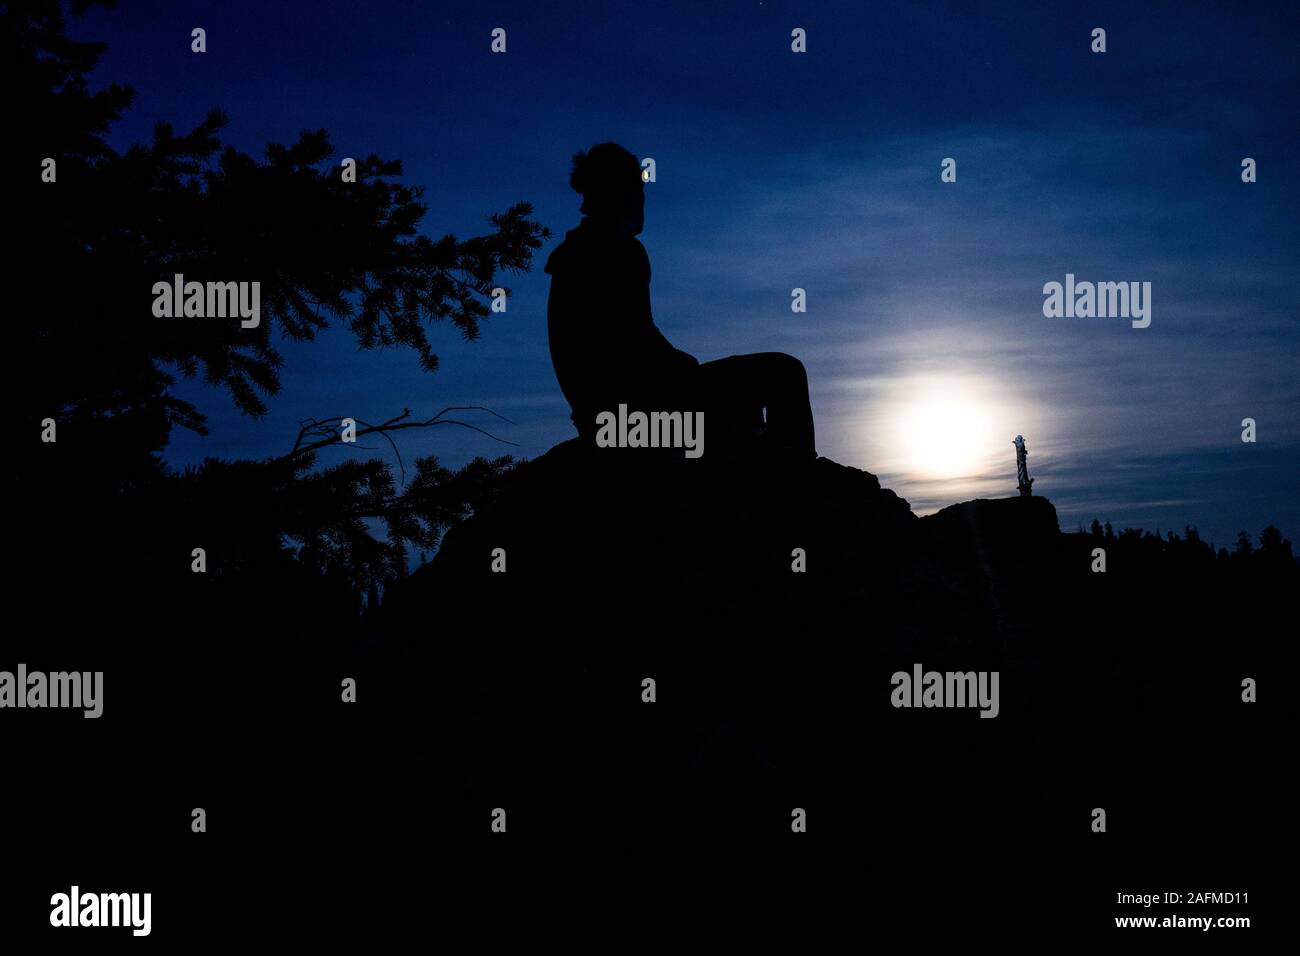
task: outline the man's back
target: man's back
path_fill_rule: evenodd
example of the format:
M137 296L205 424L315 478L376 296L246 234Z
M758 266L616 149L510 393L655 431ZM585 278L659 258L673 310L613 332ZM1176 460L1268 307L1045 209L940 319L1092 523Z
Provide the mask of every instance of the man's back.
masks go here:
M650 263L644 248L634 236L600 228L585 218L552 253L544 270L552 276L548 308L548 331L551 355L559 384L573 411L573 420L583 435L594 430L595 415L601 411L614 411L621 402L636 410L681 409L690 371L699 365L693 357L674 348L655 326L649 302Z

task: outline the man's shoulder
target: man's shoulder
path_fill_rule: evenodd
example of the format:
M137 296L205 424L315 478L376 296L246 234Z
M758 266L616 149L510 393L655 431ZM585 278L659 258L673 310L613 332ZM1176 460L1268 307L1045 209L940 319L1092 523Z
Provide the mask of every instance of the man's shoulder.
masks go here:
M635 273L649 272L649 257L644 247L636 237L600 235L579 228L567 232L565 238L551 253L544 268L545 273L555 276L576 272L612 273L630 269Z

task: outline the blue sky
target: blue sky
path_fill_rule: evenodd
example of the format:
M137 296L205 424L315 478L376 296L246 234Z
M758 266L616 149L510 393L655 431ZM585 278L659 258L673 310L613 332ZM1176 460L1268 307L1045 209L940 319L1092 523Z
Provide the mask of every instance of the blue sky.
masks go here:
M642 239L652 259L655 320L674 343L703 359L774 349L800 355L809 371L821 453L878 474L923 513L964 498L1015 494L1013 436L1026 435L1036 492L1052 498L1067 529L1093 518L1165 530L1195 525L1218 544L1271 522L1300 537L1300 234L1297 185L1300 12L1293 3L618 3L330 3L140 3L82 18L71 32L111 44L95 77L134 85L137 103L114 136L118 145L145 138L155 120L193 125L214 105L230 113L229 141L251 152L310 128L327 127L340 156L380 155L404 160L407 181L427 187L429 234L482 232L487 214L528 199L557 237L541 251L534 273L509 279L510 307L467 344L450 327L433 331L443 368L429 377L408 352L359 352L344 331L286 350L285 388L261 421L238 416L224 395L192 382L180 390L211 416L210 437L176 433L167 457L177 466L211 456L258 457L287 451L301 418L349 415L369 420L463 404L487 404L518 424L492 427L532 457L573 433L546 351L544 257L579 215L566 179L572 152L609 139L657 162ZM1126 320L1044 318L1042 286L1071 272L1081 280L1152 282L1152 326L1134 330ZM404 456L435 453L447 464L510 450L469 432L445 429L402 437ZM208 53L189 52L192 27L208 31ZM507 54L490 53L490 31L507 29ZM807 289L808 313L790 311L791 288ZM1242 418L1258 421L1258 443L1240 442ZM1241 183L1240 161L1257 159L1258 183ZM1092 28L1107 29L1107 53L1089 51ZM792 28L807 30L808 53L790 52ZM957 159L957 183L939 182L944 157Z

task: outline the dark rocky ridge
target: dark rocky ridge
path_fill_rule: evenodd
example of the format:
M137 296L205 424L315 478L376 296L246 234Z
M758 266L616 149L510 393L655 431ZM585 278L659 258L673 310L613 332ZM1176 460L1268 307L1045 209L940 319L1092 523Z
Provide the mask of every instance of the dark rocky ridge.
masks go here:
M999 632L1018 625L1013 612L1046 561L1052 564L1062 543L1054 507L1045 497L966 501L919 520L904 499L882 486L873 474L822 458L809 465L762 454L713 462L684 460L679 452L597 450L584 447L575 438L512 472L494 505L449 532L438 555L389 600L401 612L450 588L465 599L491 596L514 607L551 607L578 629L610 616L630 631L653 627L658 618L686 605L706 619L721 612L821 615L871 601L873 628L879 636L898 626L909 639L929 630L936 637L949 629L951 615ZM492 551L505 549L507 572L492 573ZM796 547L807 557L804 574L791 570ZM510 614L499 602L493 613Z
M531 712L543 714L558 685L571 695L602 694L607 674L670 674L699 693L696 705L712 712L782 700L801 715L867 707L889 719L888 675L918 662L935 669L1000 669L1003 673L1002 723L1036 734L1073 727L1103 699L1119 715L1187 708L1196 719L1213 719L1198 695L1208 694L1229 709L1238 695L1206 684L1220 678L1196 668L1197 648L1214 646L1230 676L1256 658L1262 643L1247 633L1223 642L1222 632L1237 627L1232 574L1214 567L1189 567L1113 544L1107 574L1090 572L1092 538L1061 532L1052 502L1040 496L962 502L922 519L871 474L824 459L801 464L759 451L744 457L685 460L679 451L593 450L573 440L514 470L494 503L449 532L438 556L388 595L382 627L392 652L433 655L470 699L492 701L506 714L546 675ZM1284 600L1286 585L1260 581L1260 601ZM491 572L493 548L506 551L507 573ZM795 547L806 551L807 573L790 570ZM728 701L726 687L737 688L741 699Z

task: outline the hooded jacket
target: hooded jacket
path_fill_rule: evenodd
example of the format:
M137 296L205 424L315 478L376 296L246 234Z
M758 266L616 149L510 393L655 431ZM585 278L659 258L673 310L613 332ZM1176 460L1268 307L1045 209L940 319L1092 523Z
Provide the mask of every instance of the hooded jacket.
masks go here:
M635 237L601 228L585 217L549 256L544 271L552 277L548 305L548 339L557 380L572 409L572 418L581 435L595 433L595 416L602 411L616 411L620 402L640 411L680 409L688 407L696 358L673 347L654 324L650 303L650 263L644 247Z

